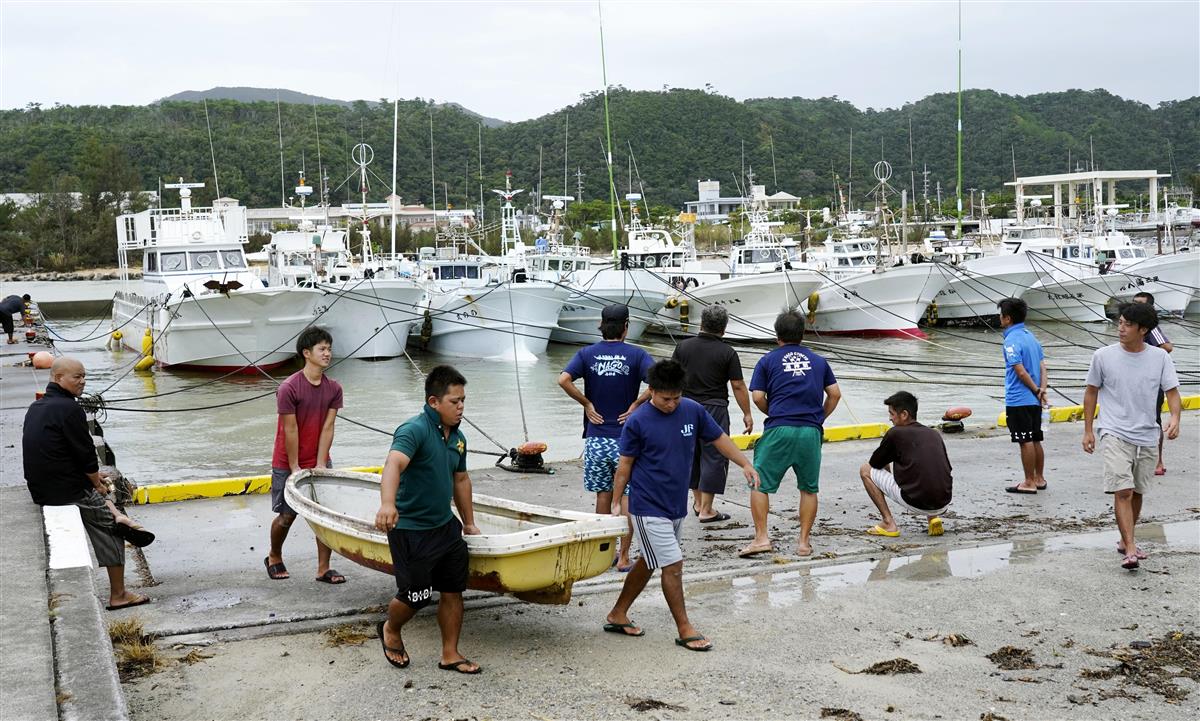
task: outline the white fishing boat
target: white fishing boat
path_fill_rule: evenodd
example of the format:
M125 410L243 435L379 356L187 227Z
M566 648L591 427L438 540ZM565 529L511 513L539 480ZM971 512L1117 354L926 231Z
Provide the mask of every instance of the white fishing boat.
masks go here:
M293 287L268 288L248 269L243 247L247 240L245 209L232 199L217 199L210 208L192 208L190 189L204 184L181 181L164 187L180 189L180 208L156 208L116 218L119 269L124 288L113 297L112 323L125 346L140 351L147 329L153 340L151 354L157 365L225 372L265 370L295 358L295 340L305 327L314 322L323 293L317 289ZM129 253L140 251L143 274L140 290L131 290L128 275Z
M1107 229L1092 236L1092 242L1100 259L1100 270L1106 274L1117 273L1123 277L1112 285L1112 297L1119 302L1130 302L1138 292L1149 292L1154 296L1156 309L1167 314L1182 315L1200 287L1200 260L1195 254L1181 253L1164 254L1150 257L1144 247L1135 244L1116 224L1119 209L1125 205L1107 206L1107 214L1110 225ZM1168 229L1168 234L1174 235L1174 229Z
M877 241L866 237L835 239L830 237L823 252L814 254L813 269L818 270L825 282L801 307L809 316L809 328L816 333L913 338L926 337L917 326L932 301L952 278L939 264L930 262L897 264L894 260L880 261Z
M669 296L659 315L668 329L696 332L702 311L710 305L723 305L730 315L725 334L727 338L745 340L769 340L774 338L774 321L779 313L793 309L806 300L825 282L820 274L804 267L797 244L789 238L780 238L773 231L783 223L770 220L763 186L752 186L750 205L745 212L751 231L731 246L728 257L729 274L697 273L684 275L684 286Z
M970 323L994 321L998 313L997 304L1003 298L1020 297L1043 277L1042 273L1024 254L1060 247L1062 232L1053 226L1040 226L1017 226L1008 228L998 254L969 257L959 263L952 263L943 269L951 276L950 282L934 297L935 310L930 310L930 320L939 323Z
M422 342L435 353L469 357L500 358L534 361L545 352L552 332L557 328L561 309L570 292L568 287L531 278L519 253L515 253L512 238L520 239L510 195L504 204L502 218L502 236L507 238L504 258L487 255L470 237L462 213L448 213L448 224L438 235L435 247L422 248L419 260L427 293L425 315L419 333Z
M569 602L574 582L606 572L611 566L618 538L627 531L625 517L568 511L475 494L473 498L474 520L482 535L463 536L469 549L468 589L512 594L523 600L539 603L563 604ZM360 565L391 575L393 571L387 535L375 528L374 519L380 500L380 479L379 475L327 469L312 469L298 472L289 478L284 491L288 502L310 526L317 538L339 554Z

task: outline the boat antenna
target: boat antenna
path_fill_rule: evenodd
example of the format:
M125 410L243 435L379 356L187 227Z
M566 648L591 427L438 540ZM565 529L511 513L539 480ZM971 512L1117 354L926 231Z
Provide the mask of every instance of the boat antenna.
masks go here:
M319 126L316 101L315 98L313 102L314 118L314 126L318 163L318 172L320 176L321 190L321 204L324 210L326 224L328 224L329 216L328 178L322 163L321 156L321 150L319 132Z
M1012 159L1012 163L1013 177L1015 183L1017 180L1017 169L1015 159L1015 144L1010 144L1010 150Z
M206 124L210 149L210 156L212 160L212 164L214 176L214 184L217 198L221 198L221 194L219 188L219 181L215 159L215 150L212 137L211 125L207 105L207 100L205 97L204 102L204 109L206 120Z
M602 3L597 0L602 68L603 98L607 144L606 153L606 160L610 184L610 226L614 258L618 257L618 244L616 226L616 213L617 207L615 184L612 167L612 143L608 96L602 15Z
M956 238L962 238L962 214L963 210L962 195L962 144L963 136L962 113L962 25L961 0L958 0L957 67L958 83L957 94L957 172L956 195L957 214L956 227Z
M398 94L393 103L393 141L391 187L391 197L389 197L390 219L390 253L393 261L395 260L396 248L396 200L397 166L398 150L397 146L398 132ZM397 77L397 92L399 89L399 81Z
M564 175L563 194L564 196L568 194L567 184L568 182L568 166L569 144L569 113L565 113L564 149Z
M278 91L276 92L277 110L278 130L280 165L281 177L280 175L281 187L281 208L286 207L285 173L284 166L284 151L282 135L281 105Z
M430 161L431 167L431 199L435 234L438 228L436 210L436 184L434 162L434 149L433 118L432 105L431 103L429 114Z
M853 203L852 194L853 162L853 128L850 129L849 154L849 168L847 182L847 199L845 207L845 211L848 215L850 211L850 207Z
M535 211L539 208L542 197L543 171L543 146L539 143L539 164L538 168L537 195L534 201L534 205Z
M773 142L773 135L769 133L769 139L774 185L775 189L778 193L779 189Z
M479 193L479 211L478 226L480 230L482 243L483 226L484 222L484 210L485 204L482 177L482 122L477 124L478 132L478 171Z
M915 164L913 151L912 118L910 113L908 120L908 131L910 159L910 194L915 204Z
M647 216L649 219L649 202L646 197L644 189L644 184L640 175L640 170L637 165L635 155L630 141L627 140L629 155L633 170L633 173L637 176L639 194L641 194L644 206L647 210ZM630 190L632 193L632 184Z

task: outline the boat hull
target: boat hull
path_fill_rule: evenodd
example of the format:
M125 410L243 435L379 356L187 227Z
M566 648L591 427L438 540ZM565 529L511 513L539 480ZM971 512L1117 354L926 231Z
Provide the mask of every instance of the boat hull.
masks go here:
M473 500L474 520L483 535L465 536L469 553L468 589L511 594L534 603L568 603L574 582L601 574L611 567L617 540L627 529L623 517L566 511L474 494ZM387 535L374 527L374 517L379 505L379 475L327 469L307 469L289 477L285 490L286 498L322 542L341 555L365 567L391 574L393 569Z
M1046 320L1077 322L1104 322L1108 320L1105 309L1110 300L1115 296L1116 289L1123 284L1123 277L1118 274L1096 275L1078 278L1063 277L1057 272L1049 277L1045 277L1021 296L1028 306L1028 318L1035 321Z
M322 303L326 309L317 324L330 331L334 338L333 356L366 359L382 359L403 355L409 335L414 325L420 322L424 308L425 290L414 282L406 279L377 279L379 280L350 281L335 285L321 285L321 289L330 293Z
M279 366L295 358L295 339L305 327L315 322L319 303L324 294L319 290L298 288L269 288L234 291L226 294L207 294L169 299L165 307L138 294L121 292L114 297L112 316L113 326L122 330L122 345L140 352L144 334L148 327L154 338L152 354L158 367L191 368L215 372L254 372Z
M1120 271L1124 278L1115 295L1116 299L1123 302L1132 301L1134 295L1140 292L1150 292L1154 297L1155 306L1159 311L1179 315L1183 314L1196 295L1200 284L1200 253L1191 252L1154 256Z
M566 299L558 320L558 327L552 332L551 341L560 343L589 344L601 340L599 329L602 308L611 304L625 304L630 310L629 327L626 339L630 341L640 340L649 324L655 320L655 313L661 308L667 297L664 284L646 271L638 269L624 270L605 268L588 273L570 287L576 290Z
M770 340L774 338L774 322L779 313L792 309L805 302L823 284L823 277L812 271L797 270L784 272L773 272L733 277L712 282L674 294L668 298L668 307L664 306L658 313L665 327L672 331L693 332L698 331L702 310L709 305L723 305L730 315L724 337L733 340ZM683 300L687 300L688 315L686 321L682 316Z
M828 280L818 291L816 312L806 303L799 308L809 313L809 329L817 333L837 335L889 336L921 339L926 335L917 327L930 303L949 281L950 275L933 263L922 263L888 268L880 272L867 272L841 278L826 276Z
M969 261L958 267L945 267L947 272L952 274L952 279L934 298L936 313L930 310L930 319L934 325L981 323L998 315L997 303L1002 299L1012 297L1018 298L1041 279L1041 275L1022 254L1014 255L992 256Z
M536 361L537 357L545 353L551 333L557 328L560 311L570 291L565 287L539 282L530 282L476 287L430 288L426 305L432 322L427 349L440 354L480 358L515 358L522 361Z

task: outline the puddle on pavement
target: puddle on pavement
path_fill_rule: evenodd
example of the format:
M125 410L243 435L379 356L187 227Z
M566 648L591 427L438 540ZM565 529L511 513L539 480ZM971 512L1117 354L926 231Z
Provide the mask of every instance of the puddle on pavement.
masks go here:
M734 606L754 606L787 607L803 601L815 600L819 595L872 582L890 580L923 582L947 578L974 578L1032 561L1046 553L1068 550L1106 549L1115 546L1119 536L1116 529L1109 531L1024 540L958 550L934 549L920 555L888 556L875 560L763 573L731 578L690 581L685 584L689 595L732 592ZM1200 522L1184 521L1167 524L1147 524L1137 528L1138 541L1147 543L1151 552L1162 549L1194 549L1200 547Z
M228 608L242 602L243 596L225 591L213 591L191 594L177 602L176 606L179 610L192 612Z

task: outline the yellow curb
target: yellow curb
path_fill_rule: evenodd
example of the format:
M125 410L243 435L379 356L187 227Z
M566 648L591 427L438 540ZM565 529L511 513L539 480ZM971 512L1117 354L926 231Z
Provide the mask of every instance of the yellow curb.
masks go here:
M1074 406L1053 407L1049 408L1050 422L1072 422L1084 419L1083 405L1072 405ZM1200 394L1181 397L1181 406L1183 410L1195 410L1200 409ZM1006 427L1006 413L1001 413L997 419L997 426ZM1162 408L1163 413L1169 411L1168 404L1164 401Z
M189 481L142 486L136 489L133 499L135 505L172 502L197 499L256 494L267 494L271 489L271 475L244 477ZM381 466L371 467L353 467L346 470L370 473L381 473Z
M864 423L849 425L824 427L823 432L823 441L828 442L834 442L882 437L891 426L890 423ZM742 450L751 450L763 434L753 433L751 434L739 434L731 437L736 446Z

